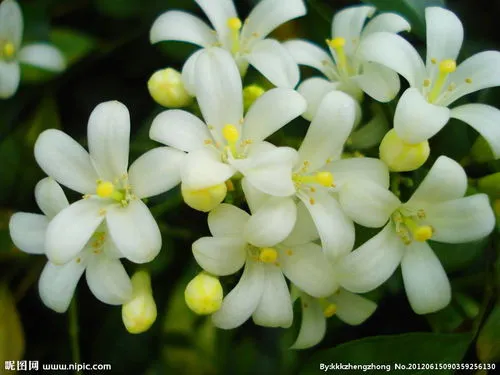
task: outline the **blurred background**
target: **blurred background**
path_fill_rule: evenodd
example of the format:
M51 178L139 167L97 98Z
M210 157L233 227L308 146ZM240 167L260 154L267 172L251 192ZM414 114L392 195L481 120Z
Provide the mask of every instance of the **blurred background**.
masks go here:
M44 175L33 159L33 145L40 133L47 128L60 128L85 145L88 117L95 106L103 101L119 100L130 109L132 128L131 161L156 144L147 137L153 117L164 109L155 103L148 94L147 81L153 72L170 66L180 70L184 61L196 48L190 45L176 42L165 42L154 46L149 43L149 30L155 18L166 10L181 9L205 17L192 0L24 0L19 2L24 14L24 42L50 41L60 48L69 62L69 68L58 76L36 69L23 67L21 88L13 98L0 101L0 374L5 360L37 360L41 363L74 363L79 356L84 363L110 363L115 374L319 374L319 363L342 362L346 363L443 362L494 362L500 360L500 315L499 298L500 272L498 232L481 241L458 245L432 244L448 272L453 286L453 302L445 310L425 316L414 315L406 299L399 269L385 285L367 295L379 303L377 311L366 323L357 327L347 326L334 317L329 319L327 335L319 346L302 352L287 349L295 340L300 324L300 309L296 305L294 324L290 330L261 328L248 322L236 330L226 331L215 329L208 318L196 316L185 306L183 294L186 283L200 271L192 256L190 243L208 233L205 214L193 210L182 203L180 191L176 189L149 201L162 230L163 248L158 258L147 266L153 278L153 291L158 309L158 320L147 333L130 335L123 326L120 308L101 304L89 291L85 282L81 281L76 291L78 332L69 323L69 314L58 314L45 307L38 296L37 282L46 257L25 255L13 246L8 233L9 216L16 211L39 212L34 199L33 187ZM367 3L402 14L412 23L413 31L407 37L419 48L425 48L425 27L423 11L426 5L445 5L459 15L465 27L465 43L459 60L486 49L500 50L498 19L500 0L435 0L375 0ZM449 125L431 141L433 158L443 154L463 163L471 179L471 193L478 189L477 179L500 171L500 163L489 160L485 146L470 127L458 122ZM308 15L276 30L272 35L278 39L307 38L324 47L334 12L346 6L360 4L350 0L307 0ZM273 140L281 144L297 145L308 126L306 121L298 120L273 136ZM466 98L500 107L500 89L495 87ZM234 0L241 19L245 18L256 1ZM356 244L361 244L376 232L359 229ZM426 174L424 169L405 176L416 185ZM500 185L487 191L500 209ZM226 293L239 280L237 275L223 280ZM258 74L250 71L244 83L254 83ZM403 198L413 191L409 182L402 187ZM314 75L312 70L302 69L302 77ZM388 119L395 106L394 101L386 110ZM136 265L126 262L129 275ZM376 157L377 149L365 152Z

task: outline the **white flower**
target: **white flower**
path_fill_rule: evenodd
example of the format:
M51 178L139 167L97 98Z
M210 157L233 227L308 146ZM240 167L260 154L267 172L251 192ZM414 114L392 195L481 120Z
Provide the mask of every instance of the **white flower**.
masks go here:
M466 104L451 109L447 107L463 96L481 89L500 85L500 51L485 51L472 56L457 66L456 62L463 40L463 27L459 19L450 11L437 7L428 7L426 11L427 41L427 55L425 64L413 46L398 35L384 32L375 33L367 37L360 47L360 53L364 59L382 64L398 72L409 82L410 86L403 94L397 106L394 121L394 126L397 133L404 141L415 144L425 141L433 136L443 128L451 117L466 122L482 135L489 143L496 157L500 157L500 129L497 125L500 121L500 111L493 107L481 104Z
M243 119L242 88L241 80L234 62L228 52L219 48L206 50L198 56L196 67L196 95L205 123L190 113L179 110L167 110L158 115L154 120L150 130L150 138L188 153L182 168L182 191L190 190L197 191L219 186L239 171L257 188L270 195L283 196L293 194L294 188L290 172L297 156L296 151L288 147L277 147L263 140L302 113L306 107L305 100L295 90L282 88L271 89L256 100ZM209 211L212 206L203 211Z
M238 283L224 299L221 308L213 314L213 321L216 326L226 329L234 328L242 324L252 315L255 324L274 327L290 327L293 318L292 303L284 275L300 288L317 297L329 296L338 288L332 268L318 245L311 242L317 237L313 226L301 224L308 219L301 216L307 213L303 207L297 209L293 201L277 197L271 197L263 202L254 201L250 198L250 207L257 208L251 215L232 205L222 204L209 213L208 222L213 237L204 237L193 243L193 253L198 264L206 271L219 276L230 275L244 267L243 273Z
M442 155L437 160L423 181L408 202L399 204L391 213L389 222L380 233L343 258L338 269L341 279L341 285L352 292L361 293L369 291L377 287L387 280L401 263L404 284L409 301L414 311L419 314L431 313L445 307L451 299L451 290L448 278L440 262L426 240L448 243L461 243L475 240L487 236L494 228L495 218L487 196L482 194L464 197L467 186L467 178L464 170L458 163ZM364 215L363 210L359 209L359 215ZM388 206L392 210L392 201Z
M59 72L65 69L65 63L64 58L58 49L51 45L46 43L36 43L27 45L21 48L23 29L23 21L21 9L16 1L10 0L4 0L0 5L0 98L4 99L13 95L17 90L20 79L20 63L27 64L55 72Z
M43 270L39 282L39 293L44 304L55 311L62 313L67 310L78 282L82 275L86 271L87 284L94 295L102 302L114 305L124 304L132 297L132 284L124 268L119 259L122 255L117 250L104 222L96 230L81 250L63 265L56 265L49 260ZM10 220L9 227L11 237L15 245L22 250L31 254L44 254L46 233L50 222L57 214L69 206L66 196L60 186L50 178L45 178L36 185L35 194L37 204L45 215L20 212L13 215Z
M331 56L315 44L302 40L294 40L283 43L298 64L310 66L320 71L327 79L315 77L306 80L299 86L298 91L308 99L308 109L304 116L309 119L313 116L324 95L333 90L342 90L360 101L364 92L380 102L387 102L393 99L399 91L400 85L398 76L391 70L381 65L366 61L358 52L358 46L370 35L376 32L385 31L392 33L410 30L410 25L405 19L393 13L382 13L371 20L364 26L366 19L372 16L376 9L370 6L358 6L345 9L335 14L332 23L332 39L327 40Z
M53 263L63 264L74 258L82 249L105 219L107 229L116 246L125 257L133 262L140 263L151 261L161 249L161 236L158 226L146 205L140 199L163 193L177 185L180 180L179 166L184 156L182 152L166 147L156 148L142 155L132 164L127 172L129 148L130 124L129 112L124 105L116 101L100 103L93 111L89 119L88 130L88 143L90 154L74 140L60 130L48 129L40 135L35 144L35 157L41 168L58 182L77 192L85 194L83 199L74 203L60 212L51 222L48 228L46 242L47 256Z
M302 315L302 320L298 337L290 349L304 349L309 348L317 344L324 338L326 331L326 319L335 315L343 322L350 325L358 325L362 323L371 316L377 307L376 303L366 298L349 292L344 289L340 288L330 297L318 299L310 296L302 291L298 290L295 297L301 299Z
M215 31L199 18L182 11L169 11L163 14L156 19L150 31L150 39L151 43L170 40L182 41L195 44L205 48L219 46L230 52L243 77L250 64L275 85L279 87L295 87L299 80L299 70L297 65L286 49L277 41L273 39L264 39L269 33L282 24L295 18L305 15L306 11L305 6L302 0L287 0L285 4L282 0L264 0L258 3L243 23L239 20L232 0L194 0L202 9L214 27ZM189 73L190 67L200 52L196 52L184 64L183 75ZM194 92L193 87L186 84L188 91Z
M368 192L372 190L381 191L389 186L389 173L386 166L380 160L369 158L340 159L345 142L353 127L355 116L355 102L350 96L339 91L334 91L327 94L321 103L302 143L298 151L299 156L292 172L292 179L294 187L293 195L287 198L291 203L299 199L308 210L319 234L323 250L332 261L351 251L354 244L354 226L349 216L351 204L357 204L360 208L377 204L377 200ZM366 216L355 217L360 224L371 227L383 224L387 218L371 215L369 210ZM243 189L247 198L260 194L251 180L246 177L242 181ZM370 189L373 185L381 187L376 189ZM345 204L349 210L344 209Z

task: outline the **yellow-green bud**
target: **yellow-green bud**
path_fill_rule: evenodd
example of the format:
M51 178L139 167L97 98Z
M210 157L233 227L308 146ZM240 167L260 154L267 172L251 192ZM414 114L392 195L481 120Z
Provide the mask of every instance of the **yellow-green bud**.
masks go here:
M204 272L202 272L191 280L186 287L184 295L186 303L191 310L197 314L202 315L212 314L220 309L223 298L223 290L218 278L210 275Z
M186 90L183 83L181 74L173 68L167 68L166 69L160 70L154 73L148 81L148 88L151 96L160 105L171 108L180 108L188 106L193 102L193 98Z
M255 85L250 85L245 87L243 90L243 96L244 110L247 111L251 106L261 95L265 93L265 89L258 85L253 84Z
M380 154L380 159L386 163L391 171L398 172L402 172L415 170L422 166L428 158L430 153L429 143L426 141L416 144L411 144L406 142L399 137L394 129L392 129L386 134L381 143L379 148Z
M133 334L138 334L147 331L155 321L157 316L157 311L155 302L152 294L150 274L145 271L137 271L132 277L133 296L131 300L122 306L122 319L127 331Z
M493 174L486 176L478 180L477 186L480 191L485 193L494 199L500 199L500 172L498 172Z
M202 189L197 190L189 189L182 184L181 186L181 190L183 198L186 204L195 209L204 212L208 212L215 208L223 201L226 196L227 192L227 187L225 183L221 183L221 184Z

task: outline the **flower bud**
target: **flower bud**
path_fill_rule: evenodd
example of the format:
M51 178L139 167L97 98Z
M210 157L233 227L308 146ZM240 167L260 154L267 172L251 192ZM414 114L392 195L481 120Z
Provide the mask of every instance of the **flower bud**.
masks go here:
M399 137L394 129L392 129L386 134L381 143L379 148L380 154L380 159L385 162L391 171L398 172L402 172L415 170L422 166L428 158L430 153L429 143L426 141L416 144L411 144L406 142Z
M157 316L157 311L155 302L152 294L150 274L145 271L138 271L133 275L131 280L133 289L133 295L131 300L122 306L122 319L127 331L133 334L138 334L147 331L155 321Z
M173 68L167 68L166 69L160 70L154 73L148 81L148 88L151 96L157 103L163 106L173 108L179 108L188 106L193 102L193 98L186 90L183 83L181 74Z
M247 111L252 105L261 95L265 93L265 89L258 85L253 84L255 85L250 85L245 87L243 90L243 96L244 110Z
M226 196L227 192L227 187L225 183L221 183L204 189L195 190L187 188L183 183L181 186L181 190L183 198L186 204L191 207L197 210L204 212L208 212L215 208L223 201Z
M220 309L223 298L223 290L218 278L210 275L204 272L201 272L187 284L184 295L186 303L191 310L197 314L202 315L212 314Z
M477 183L477 186L480 191L485 193L491 197L495 199L500 199L500 172L495 173L479 179Z

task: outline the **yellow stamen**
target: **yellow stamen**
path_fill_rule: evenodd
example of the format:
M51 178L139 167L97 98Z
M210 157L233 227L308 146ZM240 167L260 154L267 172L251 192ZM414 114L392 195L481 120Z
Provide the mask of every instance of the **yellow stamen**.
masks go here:
M337 308L337 306L336 305L331 303L332 304L327 305L325 309L323 311L324 316L327 318L329 318L336 314Z
M428 96L428 100L431 104L438 98L449 74L454 72L456 69L456 61L449 59L448 60L444 60L439 63L439 75L433 88Z
M425 79L423 83L424 88L425 87L429 87L431 83L431 82L429 79Z
M466 83L471 84L472 83L472 79L470 78L466 78L465 81Z
M277 261L278 255L277 251L273 248L261 248L260 251L259 256L259 260L264 263L274 263Z
M348 74L348 69L347 58L345 54L344 47L346 43L345 39L341 37L336 38L328 40L327 38L326 42L330 48L334 49L336 53L336 62L339 68L339 70L343 71L345 74Z
M240 49L239 32L240 28L241 30L242 24L240 19L236 17L228 18L227 25L230 30L231 42L232 42L231 51L235 55Z
M331 172L317 172L315 176L315 181L319 184L325 187L330 187L334 186L334 181L333 176Z
M433 231L432 227L428 226L429 225L425 225L423 226L419 226L415 229L412 231L414 239L417 241L423 242L429 240L431 237L432 239Z

